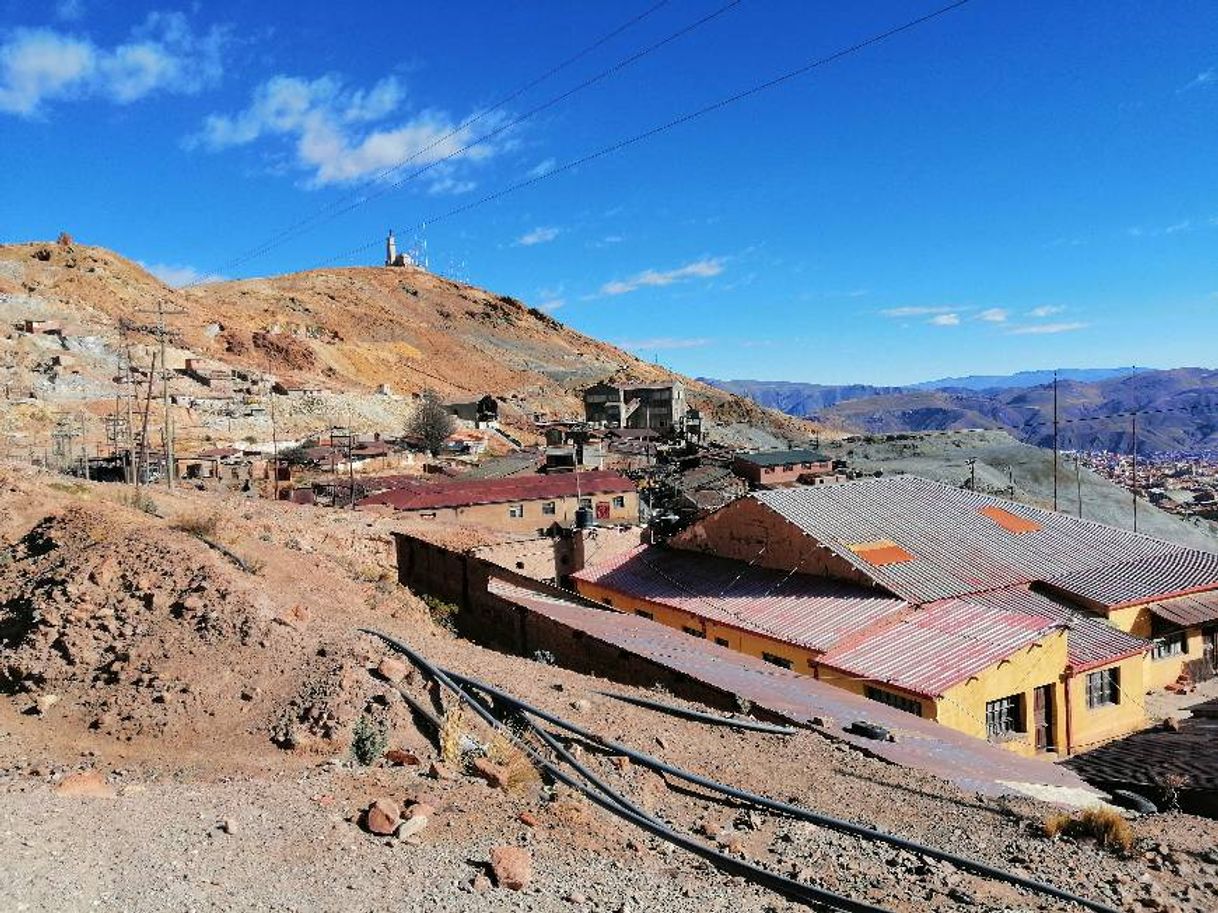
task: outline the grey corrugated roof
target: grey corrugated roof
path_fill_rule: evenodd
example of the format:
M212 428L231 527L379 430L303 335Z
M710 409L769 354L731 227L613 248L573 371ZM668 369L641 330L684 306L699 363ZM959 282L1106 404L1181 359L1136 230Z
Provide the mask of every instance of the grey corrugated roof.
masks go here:
M1107 607L1142 603L1151 599L1208 588L1218 588L1218 555L1194 550L1180 549L1174 552L1145 559L1130 561L1099 568L1090 568L1046 580L1049 586L1068 595Z
M738 460L762 466L775 466L806 462L828 462L828 457L817 451L806 449L789 449L743 453L736 454Z
M907 607L906 603L870 589L822 577L785 573L749 565L745 562L654 546L642 546L572 574L574 578L603 586L619 593L678 609L709 621L771 637L818 652L830 649L841 640Z
M848 482L831 486L802 487L760 492L751 496L894 594L918 604L1088 571L1098 571L1131 561L1169 555L1198 554L1165 541L912 476L901 476ZM911 561L874 565L851 550L851 545L888 540L915 556ZM982 508L996 508L1039 525L1039 530L1012 533L981 512Z
M1218 592L1213 590L1149 603L1148 608L1155 614L1183 627L1204 625L1218 620Z

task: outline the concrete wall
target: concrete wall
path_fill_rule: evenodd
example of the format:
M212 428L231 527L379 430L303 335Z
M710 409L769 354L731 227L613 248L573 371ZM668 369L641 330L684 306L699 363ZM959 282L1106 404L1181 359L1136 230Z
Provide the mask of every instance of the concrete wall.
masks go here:
M1185 670L1185 665L1204 656L1204 636L1200 627L1188 627L1186 631L1186 653L1154 660L1151 653L1146 654L1144 662L1142 693L1161 689L1176 682ZM1150 640L1154 638L1154 615L1147 606L1134 606L1113 611L1108 614L1108 620L1117 627L1138 637Z
M1145 727L1150 723L1142 700L1146 689L1144 682L1145 661L1140 654L1117 663L1079 673L1068 678L1065 683L1069 696L1069 710L1072 733L1071 752L1083 751ZM1087 676L1092 673L1114 667L1118 669L1119 700L1117 704L1088 708L1087 703Z

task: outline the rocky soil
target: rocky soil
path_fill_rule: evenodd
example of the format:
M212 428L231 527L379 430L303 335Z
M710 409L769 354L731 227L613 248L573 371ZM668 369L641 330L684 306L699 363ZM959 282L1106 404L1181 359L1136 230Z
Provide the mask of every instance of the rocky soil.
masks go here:
M0 852L6 874L2 910L597 910L788 910L795 906L644 835L569 791L525 774L508 744L472 722L450 723L468 753L445 761L431 728L409 709L402 692L439 715L448 710L424 680L355 628L371 626L405 640L442 665L482 678L612 738L718 779L1033 875L1126 909L1210 911L1216 908L1218 822L1175 814L1133 820L1136 845L1130 857L1115 855L1086 840L1044 838L1042 823L1055 809L1029 799L998 801L964 793L934 777L894 767L810 733L781 737L707 727L613 701L596 693L613 683L478 648L435 625L421 602L393 582L387 536L394 519L186 492L153 494L155 515L120 503L121 487L67 483L12 466L0 469ZM1058 910L1066 907L886 846L714 801L619 759L581 749L598 774L675 827L786 874L901 911ZM351 741L360 719L386 732L389 752L370 767L352 760ZM475 772L479 745L511 774L500 787ZM366 815L377 799L390 811L379 824Z

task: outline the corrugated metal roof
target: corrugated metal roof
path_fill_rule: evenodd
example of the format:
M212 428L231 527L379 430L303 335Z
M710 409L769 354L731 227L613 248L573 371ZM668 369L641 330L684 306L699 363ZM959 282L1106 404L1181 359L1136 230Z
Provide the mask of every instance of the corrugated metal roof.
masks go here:
M1208 591L1150 603L1148 607L1154 614L1183 627L1204 625L1218 620L1218 591Z
M1084 569L1073 573L1046 579L1047 585L1068 595L1110 608L1143 603L1155 598L1218 587L1218 555L1194 550L1178 549L1171 553L1138 560L1115 563L1105 567Z
M899 476L848 482L831 486L813 486L758 492L751 496L893 593L915 604L1112 567L1133 560L1190 553L1168 542L911 476ZM887 539L913 555L915 560L875 567L850 549L850 544ZM1040 530L1012 534L979 511L992 506L1040 525Z
M968 597L969 601L999 609L1038 617L1066 624L1069 662L1077 670L1110 663L1150 650L1150 643L1117 628L1107 620L1062 604L1022 586L1005 589L972 594Z
M949 779L965 789L989 795L1011 794L1013 784L1028 783L1087 789L1086 784L1074 773L1041 759L1026 758L944 726L848 692L844 690L687 635L644 618L590 608L576 601L535 592L494 579L489 582L491 591L553 621L727 693L746 699L759 708L811 726L895 763ZM895 742L877 741L853 734L848 727L858 719L883 725L899 737Z
M953 599L909 611L894 623L879 627L818 658L821 664L851 674L932 698L1041 639L1062 626L1060 622ZM1059 670L1050 670L1055 677Z
M632 492L636 490L633 481L615 472L598 470L594 471L553 475L531 475L494 479L458 480L432 485L420 490L393 490L378 493L360 501L359 505L388 505L400 510L423 510L568 497Z
M671 607L714 622L772 637L818 652L830 649L841 640L906 607L906 603L862 587L825 578L774 571L723 558L654 546L641 546L598 565L590 566L572 575L577 579L597 584L630 596Z
M828 461L828 457L817 451L806 449L791 449L787 450L776 450L740 453L734 457L737 461L765 467L791 465L806 462L815 463Z

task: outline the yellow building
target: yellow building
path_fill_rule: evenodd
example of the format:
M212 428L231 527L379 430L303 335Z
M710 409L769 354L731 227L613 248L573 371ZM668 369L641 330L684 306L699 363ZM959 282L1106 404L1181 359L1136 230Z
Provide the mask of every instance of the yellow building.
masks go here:
M1155 539L909 476L757 493L732 503L677 535L666 548L645 548L574 575L579 592L615 609L632 612L942 723L1025 754L1084 750L1148 725L1143 695L1150 689L1174 686L1180 675L1212 675L1218 611L1218 557Z

